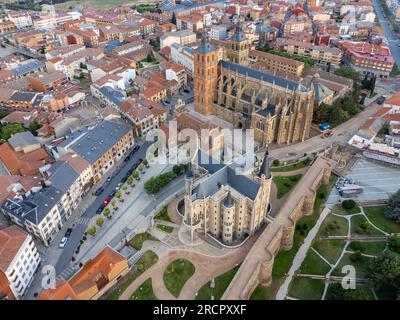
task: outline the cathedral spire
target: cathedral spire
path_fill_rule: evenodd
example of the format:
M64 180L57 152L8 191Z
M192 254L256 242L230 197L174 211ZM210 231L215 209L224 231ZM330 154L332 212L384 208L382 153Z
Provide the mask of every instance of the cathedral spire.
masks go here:
M260 170L258 174L258 177L262 177L264 175L266 179L270 179L271 178L271 174L269 168L269 152L268 147L267 147Z

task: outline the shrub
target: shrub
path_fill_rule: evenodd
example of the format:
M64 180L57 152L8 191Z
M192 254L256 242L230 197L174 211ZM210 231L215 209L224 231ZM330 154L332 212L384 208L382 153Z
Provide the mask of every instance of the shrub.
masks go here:
M399 190L390 197L386 211L386 215L391 219L400 224L400 190Z
M104 225L104 220L100 217L96 220L96 224L100 227L102 227L103 223Z
M179 175L180 174L182 169L180 165L174 165L172 169L173 172L177 175Z
M273 160L272 164L274 165L272 166L279 166L280 163L278 159L274 159L276 160Z
M400 237L391 237L388 243L389 249L395 252L400 254Z
M136 169L132 174L132 177L136 179L140 178L139 177L139 173Z
M95 226L92 226L88 228L86 232L90 235L93 236L95 235L97 230Z
M323 192L321 192L318 197L320 197L318 198L322 200L326 198L325 193Z
M356 242L351 242L351 244L350 245L353 250L354 251L358 251L362 252L364 250L361 244Z
M158 192L164 187L169 184L174 177L175 177L175 173L173 172L168 172L158 176L150 178L149 180L145 182L144 187L147 192L153 194Z
M353 209L356 205L355 201L351 199L347 199L349 200L344 200L342 203L342 207L347 210L349 210Z
M371 223L368 221L367 220L363 221L360 225L360 226L362 230L366 231L372 227Z
M307 230L308 228L308 226L305 222L302 227L303 230Z
M103 214L105 217L109 217L110 213L110 209L108 207L104 209Z
M350 259L352 262L356 262L360 260L362 254L360 250L356 250L353 254L350 255Z

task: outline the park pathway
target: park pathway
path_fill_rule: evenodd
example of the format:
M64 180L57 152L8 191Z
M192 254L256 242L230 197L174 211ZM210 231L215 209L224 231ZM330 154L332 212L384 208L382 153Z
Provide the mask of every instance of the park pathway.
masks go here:
M330 207L325 207L319 217L315 225L310 231L306 237L303 243L297 252L294 258L292 265L284 282L278 291L276 296L276 300L284 300L286 297L288 292L289 286L295 273L300 267L303 262L310 247L314 239L317 234L322 223L328 214L330 213L331 209Z

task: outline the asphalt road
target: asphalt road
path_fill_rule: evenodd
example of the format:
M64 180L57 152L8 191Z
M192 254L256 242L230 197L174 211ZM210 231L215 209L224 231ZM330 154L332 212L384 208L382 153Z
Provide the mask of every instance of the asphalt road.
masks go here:
M384 33L388 41L390 50L393 57L398 67L399 66L400 68L400 47L397 46L400 42L397 37L393 31L389 22L384 16L384 11L383 13L381 5L379 1L380 0L372 0L375 11L379 19L379 21L384 31Z
M145 142L142 146L127 163L122 162L121 167L115 171L114 170L112 181L103 183L104 190L93 202L86 211L82 215L83 218L90 218L96 215L96 211L103 202L105 198L114 191L117 185L124 177L136 161L140 158L145 159L147 148L150 146L151 142ZM56 275L59 275L64 269L68 267L77 247L80 243L82 237L88 226L88 223L78 223L73 229L72 233L57 262L55 265ZM64 226L52 244L58 246L58 243L65 233L66 227ZM93 187L93 191L100 187L100 184ZM90 219L82 219L87 221Z

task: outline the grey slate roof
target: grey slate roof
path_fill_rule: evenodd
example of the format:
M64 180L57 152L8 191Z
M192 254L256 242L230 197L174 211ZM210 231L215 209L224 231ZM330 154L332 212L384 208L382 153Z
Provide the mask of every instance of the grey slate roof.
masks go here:
M25 132L15 133L8 141L9 143L14 149L18 147L22 147L28 146L34 144L38 144L39 142L37 138L31 133L31 132L27 131Z
M266 81L264 82L274 83L278 86L282 87L286 87L290 90L294 90L298 89L303 92L307 92L311 90L305 85L288 79L287 79L262 71L257 70L238 64L229 61L219 60L219 66L226 69L242 74L260 81Z
M195 161L198 165L206 170L210 173L210 176L203 180L193 190L193 194L195 194L197 198L204 198L213 195L219 190L221 185L228 185L243 195L253 200L256 198L259 188L259 184L243 175L237 174L233 165L227 165L222 163L208 154L199 150L197 153Z
M31 59L33 60L26 63L22 64L10 70L16 77L22 76L28 74L33 71L39 69L44 68L44 64L40 61L35 59Z
M127 123L121 120L112 120L114 121L105 120L100 123L90 130L88 127L77 131L71 134L61 143L57 146L59 147L72 150L90 163L93 164L107 151L132 129Z
M119 106L125 100L125 96L119 91L112 88L108 86L104 86L99 89L99 90L105 97L117 106Z
M230 39L231 40L237 42L239 42L244 41L249 39L244 34L239 32L235 32Z
M202 54L206 54L208 53L216 50L214 46L213 46L209 43L202 43L198 48L197 46L196 51Z
M10 100L17 101L33 102L31 103L34 105L38 105L42 99L44 95L33 92L28 92L16 91L10 98Z
M243 195L253 200L256 198L259 188L259 184L243 175L236 174L235 169L229 166L224 165L222 168L205 179L198 185L193 189L193 194L198 198L206 198L216 193L220 189L221 185L228 185Z
M48 180L51 181L52 185L53 186L60 190L64 193L69 190L72 184L78 179L79 175L71 165L65 161L57 161L51 165L50 169L47 171L49 175Z
M9 214L14 216L23 221L28 220L36 225L40 224L42 220L46 217L49 212L60 200L63 194L60 190L53 186L43 189L24 200L16 199L8 199L3 203L2 208Z

